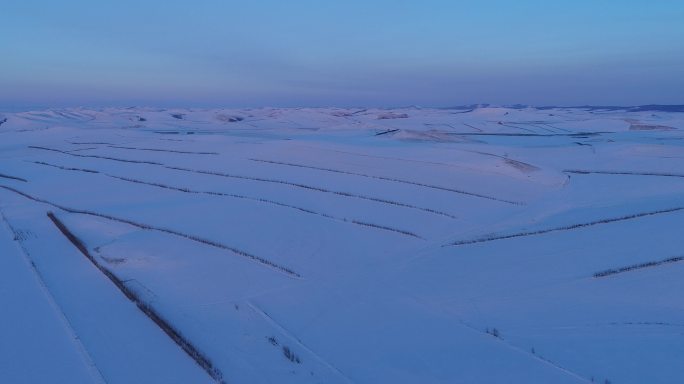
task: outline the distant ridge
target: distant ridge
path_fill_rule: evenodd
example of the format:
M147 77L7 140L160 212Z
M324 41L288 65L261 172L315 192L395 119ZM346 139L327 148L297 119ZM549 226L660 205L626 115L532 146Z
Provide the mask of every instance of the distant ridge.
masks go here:
M650 104L652 105L630 106L592 106L590 105L565 107L553 106L536 107L536 109L542 110L558 108L584 109L592 111L618 111L623 110L627 112L684 112L684 105L664 105Z
M582 109L592 111L615 111L638 112L684 112L684 105L668 105L654 104L634 106L616 106L594 105L564 106L557 106L553 105L543 106L537 106L526 104L519 104L499 105L483 103L481 104L475 104L452 106L442 108L438 107L433 109L459 110L466 111L470 111L482 108L504 108L520 110L525 109L549 110L554 109ZM395 108L398 109L405 109L403 108Z
M519 110L526 109L546 110L557 109L581 109L591 111L603 111L648 112L684 112L684 104L677 105L657 104L653 104L634 106L586 105L568 106L559 106L555 105L537 106L526 104L504 104L500 105L484 103L477 104L455 105L443 107L435 107L414 105L387 107L374 107L371 109L386 110L421 110L425 109L442 110L452 110L464 112L470 112L482 108L503 108ZM97 110L115 109L126 110L148 110L152 111L179 110L247 109L271 108L287 110L303 108L319 109L332 108L336 108L348 110L356 109L365 107L247 107L199 107L187 108L177 107L173 108L169 107L132 106L124 107L113 106L109 107L105 106L98 106L86 107L82 106L66 107L58 107L36 106L21 107L3 106L0 105L0 120L2 120L1 113L18 113L34 111L63 111L76 109Z

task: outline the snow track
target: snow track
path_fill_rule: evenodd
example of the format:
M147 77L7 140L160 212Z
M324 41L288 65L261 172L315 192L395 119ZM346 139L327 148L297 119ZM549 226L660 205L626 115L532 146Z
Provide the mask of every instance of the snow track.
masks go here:
M41 292L44 297L60 322L71 340L76 347L77 352L80 356L93 383L105 384L106 382L102 374L94 362L91 356L79 338L68 318L52 296L35 264L31 259L28 252L24 246L19 242L18 248L20 248L25 264L29 267L37 282ZM16 241L21 240L21 235L7 220L3 212L0 209L0 216L5 226L14 234ZM65 351L61 351L63 355L59 356L50 356L55 361L60 361L60 365L70 364L66 360L64 354L69 354ZM30 319L22 319L22 323L33 322L36 320ZM58 373L54 372L52 379L58 379ZM34 374L24 373L26 379ZM3 254L3 257L8 258L14 255ZM0 374L0 380L4 380L2 372ZM23 297L23 300L30 300L30 297ZM35 302L32 302L33 307L39 304ZM7 306L3 304L3 308L10 310ZM35 371L39 367L35 367L31 370ZM32 360L37 359L33 355ZM43 322L48 319L42 319ZM41 326L45 327L45 323ZM65 378L59 378L60 380Z

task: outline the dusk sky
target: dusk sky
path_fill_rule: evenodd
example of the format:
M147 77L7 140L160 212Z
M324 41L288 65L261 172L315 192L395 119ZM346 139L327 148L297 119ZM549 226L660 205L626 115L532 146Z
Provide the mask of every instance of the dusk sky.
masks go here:
M208 0L186 1L148 1L24 0L3 2L0 12L0 107L13 108L36 106L125 106L130 105L210 107L279 106L449 106L475 103L553 105L599 105L684 104L684 0L637 1L633 0L517 1L230 1Z

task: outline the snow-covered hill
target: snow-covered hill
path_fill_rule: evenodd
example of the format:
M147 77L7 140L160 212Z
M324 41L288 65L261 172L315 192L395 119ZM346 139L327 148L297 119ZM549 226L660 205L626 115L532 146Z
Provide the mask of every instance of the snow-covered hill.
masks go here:
M3 114L0 118L0 287L0 382L191 383L635 383L676 383L684 380L684 113L647 108L474 108L448 109L274 109L200 110L135 108L121 109L68 109Z

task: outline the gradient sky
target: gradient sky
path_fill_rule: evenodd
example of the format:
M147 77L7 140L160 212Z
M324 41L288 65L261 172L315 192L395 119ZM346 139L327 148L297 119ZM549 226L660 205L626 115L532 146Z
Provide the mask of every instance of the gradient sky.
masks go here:
M85 105L224 106L448 106L474 103L554 105L593 105L684 104L684 1L589 0L547 1L369 0L365 1L205 0L184 1L116 0L7 0L0 7L0 107Z

